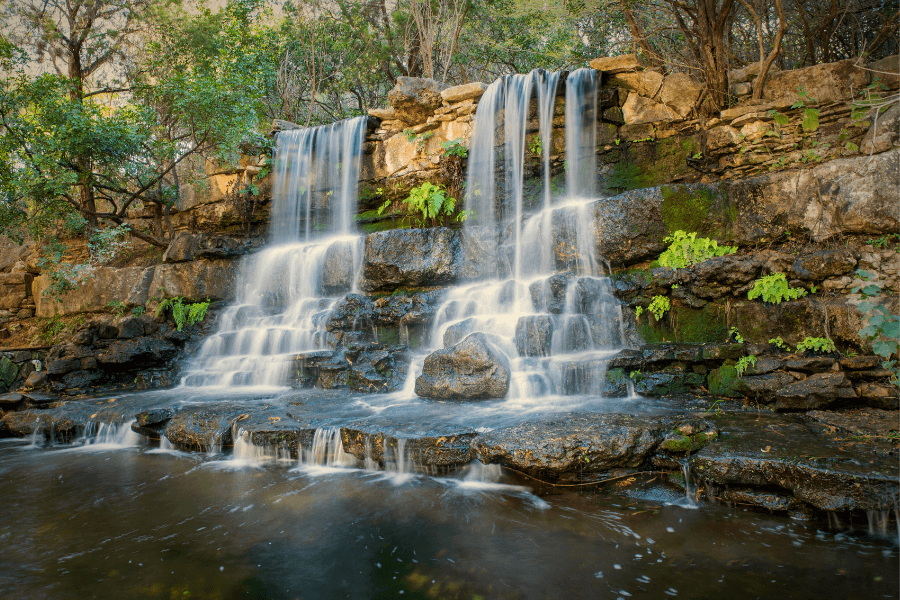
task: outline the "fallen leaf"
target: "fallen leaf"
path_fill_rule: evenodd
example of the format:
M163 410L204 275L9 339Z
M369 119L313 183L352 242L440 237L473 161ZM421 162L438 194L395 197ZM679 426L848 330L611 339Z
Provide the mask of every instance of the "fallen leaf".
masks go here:
M766 446L765 448L761 449L761 452L765 453L769 453L771 450L771 446Z

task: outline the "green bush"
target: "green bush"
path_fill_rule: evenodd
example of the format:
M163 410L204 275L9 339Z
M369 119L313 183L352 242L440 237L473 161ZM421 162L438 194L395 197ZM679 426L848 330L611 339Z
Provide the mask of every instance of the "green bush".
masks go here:
M717 242L709 238L697 238L696 232L687 233L679 229L663 240L671 245L660 255L659 262L661 266L675 268L684 268L702 262L711 258L735 253L738 247L726 246L719 246Z
M788 283L784 273L776 273L762 278L755 281L752 288L748 293L748 299L752 300L761 296L763 301L774 304L778 304L783 300L791 300L800 298L807 295L807 290L800 288L791 288Z

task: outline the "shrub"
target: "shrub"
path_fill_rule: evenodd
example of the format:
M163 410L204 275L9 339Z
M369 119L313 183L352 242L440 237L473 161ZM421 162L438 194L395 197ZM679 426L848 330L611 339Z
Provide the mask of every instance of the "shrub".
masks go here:
M832 340L828 338L814 337L807 337L798 343L796 349L798 353L802 353L808 351L823 353L835 352L835 346Z

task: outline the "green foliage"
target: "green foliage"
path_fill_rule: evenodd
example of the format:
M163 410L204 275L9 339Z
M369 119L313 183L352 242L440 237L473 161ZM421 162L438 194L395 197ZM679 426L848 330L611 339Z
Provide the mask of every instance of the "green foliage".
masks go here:
M118 300L113 300L107 304L113 314L117 319L123 316L127 308L124 303Z
M738 377L743 377L748 368L755 366L758 358L754 355L749 355L740 358L734 367Z
M140 316L144 314L146 310L144 306L137 306L133 307L131 312L133 316L138 317L136 316Z
M663 317L671 308L670 300L666 296L658 295L653 297L647 309L648 311L652 313L656 321L660 321Z
M900 244L900 234L889 234L876 238L867 240L866 243L871 245L879 249L884 249L888 247L890 243L890 239L893 238Z
M192 326L204 320L210 304L209 300L204 302L192 303L185 303L184 297L176 296L176 297L163 299L158 305L155 313L157 317L163 315L167 310L171 310L173 321L175 322L177 331L181 331L185 325Z
M537 156L541 155L543 150L542 141L540 134L534 134L532 138L528 142L528 148L530 153Z
M823 353L835 352L835 346L833 342L830 338L814 337L807 337L797 344L796 352L801 353L809 351Z
M635 307L635 314L636 320L640 318L644 311L644 307L639 305Z
M660 256L659 261L661 266L676 268L682 268L702 262L710 258L731 254L737 251L737 247L725 246L719 246L717 242L708 238L697 238L696 232L687 233L679 229L671 235L664 238L664 242L669 243L669 247Z
M883 358L882 366L892 372L892 382L900 387L900 368L898 368L898 357L900 357L900 315L892 314L879 300L883 294L882 287L873 281L874 277L871 273L858 269L857 274L866 284L857 286L852 289L853 293L859 293L863 300L857 308L865 315L865 327L859 331L859 335L871 343L874 353Z
M734 339L737 343L744 344L744 338L736 327L731 327L729 330L729 339Z
M799 288L791 288L788 283L784 273L775 273L768 276L756 280L748 294L748 299L752 300L762 296L763 301L774 304L778 304L784 300L791 300L801 298L807 294L806 290Z
M458 138L453 140L442 142L441 145L446 155L450 156L454 156L466 159L468 150L463 140Z
M429 220L434 224L444 215L452 215L456 206L456 200L448 196L446 190L441 186L426 182L412 189L410 195L404 202L410 211L421 213L420 225L425 226Z
M777 348L784 351L788 352L792 351L789 345L786 344L782 338L779 336L768 340L768 343L773 345Z

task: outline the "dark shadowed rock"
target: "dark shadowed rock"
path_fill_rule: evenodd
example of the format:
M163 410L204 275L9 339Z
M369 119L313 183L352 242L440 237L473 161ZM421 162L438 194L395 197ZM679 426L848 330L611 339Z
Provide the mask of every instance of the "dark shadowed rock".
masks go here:
M110 369L119 369L143 366L156 367L176 357L179 351L177 347L168 341L156 338L143 337L129 340L118 340L112 343L107 350L97 355L97 361L103 367Z
M842 373L817 373L804 380L789 384L775 393L775 410L787 411L819 409L857 398L856 393L850 383L849 379Z
M476 434L472 432L449 430L440 434L428 433L421 435L384 431L376 427L349 426L341 429L341 437L344 451L353 455L360 460L373 460L380 463L402 460L405 464L414 467L442 467L468 463L475 457L470 445Z
M784 371L764 374L744 376L737 379L735 385L737 391L749 398L767 403L773 399L777 391L796 381L794 377Z
M895 386L891 386L874 383L865 383L858 385L855 389L857 394L861 402L868 406L885 410L896 410L900 409L900 390Z
M480 399L505 397L509 387L510 371L506 358L494 348L486 335L482 333L473 333L454 346L434 352L425 359L422 375L416 379L415 392L421 397L436 399Z
M361 286L368 291L391 290L401 287L416 287L440 285L456 281L460 271L460 248L456 232L446 228L402 229L374 233L366 237L363 272L364 280Z
M856 267L857 262L850 250L844 249L836 250L822 250L801 258L794 262L791 269L794 276L800 279L810 281L818 281L850 273Z
M125 339L130 339L139 337L144 335L144 323L138 318L131 317L123 320L118 327L118 337Z

